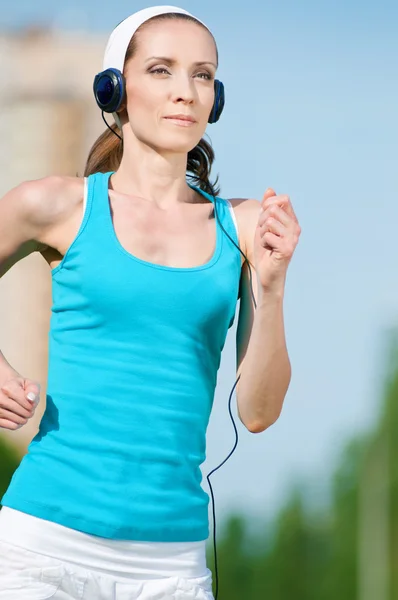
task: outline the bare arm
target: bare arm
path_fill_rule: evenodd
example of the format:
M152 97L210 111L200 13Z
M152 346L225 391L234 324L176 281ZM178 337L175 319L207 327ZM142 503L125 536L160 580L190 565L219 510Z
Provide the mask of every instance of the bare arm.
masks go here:
M283 294L279 295L258 293L257 277L253 269L253 289L258 309L254 309L247 268L245 265L241 288L241 300L237 333L237 352L238 374L241 378L237 386L237 399L239 415L248 430L254 433L262 432L276 421L280 414L291 376L291 369L286 344L283 313Z
M63 187L63 178L57 177L50 177L39 180L24 182L11 190L0 199L0 278L4 275L10 268L20 260L35 251L40 251L46 248L45 236L59 212L59 205L60 191ZM24 425L33 414L40 395L40 385L23 377L12 367L0 351L0 428L15 430Z
M40 228L36 225L37 215L33 214L37 211L36 205L40 205L40 185L36 182L25 182L12 189L1 198L0 203L0 278L16 263L41 247L37 239ZM16 373L0 351L0 375Z
M284 275L277 284L268 289L262 286L255 268L254 245L255 235L259 235L258 229L260 203L254 200L247 200L242 207L241 223L246 254L251 264L253 292L257 306L255 310L250 284L248 265L243 266L241 285L241 299L237 335L237 369L240 379L237 388L237 399L239 416L250 432L257 433L263 431L278 419L291 378L291 369L286 344L283 313Z
M0 278L16 263L36 250L40 251L47 246L41 242L45 229L51 224L53 212L50 207L48 199L51 193L56 193L56 188L60 186L60 177L50 177L42 179L24 182L7 192L0 200Z

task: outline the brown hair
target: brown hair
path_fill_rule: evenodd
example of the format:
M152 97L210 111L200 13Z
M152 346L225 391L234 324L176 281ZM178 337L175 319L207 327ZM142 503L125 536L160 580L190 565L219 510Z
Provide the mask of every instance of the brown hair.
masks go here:
M88 156L84 172L85 177L97 172L101 172L116 171L121 163L123 152L123 141L119 139L108 127L99 137L92 146ZM212 184L209 179L211 170L215 155L211 144L202 138L195 148L188 152L187 165L187 176L192 183L208 193L215 195L219 193L219 187L217 186L218 176ZM176 19L191 21L204 27L201 23L194 18L188 15L177 13L168 13L153 17L147 21L137 29L130 42L126 52L125 61L125 65L135 54L137 47L137 39L136 35L143 27L152 22L161 20ZM115 133L120 133L119 127L114 123L110 126Z

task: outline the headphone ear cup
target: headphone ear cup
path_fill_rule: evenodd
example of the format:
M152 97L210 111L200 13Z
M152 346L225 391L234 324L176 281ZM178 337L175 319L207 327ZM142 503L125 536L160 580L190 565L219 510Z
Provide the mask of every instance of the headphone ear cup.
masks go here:
M213 107L208 120L209 123L214 123L218 121L222 113L224 107L225 101L225 95L224 86L222 82L216 79L214 81L214 92L215 94Z
M110 68L97 74L94 79L93 88L94 96L99 107L103 111L107 113L117 112L120 108L125 97L125 79L122 73L118 69Z

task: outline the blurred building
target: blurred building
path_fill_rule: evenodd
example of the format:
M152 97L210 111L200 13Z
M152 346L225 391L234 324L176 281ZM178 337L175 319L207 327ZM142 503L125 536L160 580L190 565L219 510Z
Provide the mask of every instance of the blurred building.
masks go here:
M36 27L14 32L0 32L0 65L2 76L0 91L0 163L1 167L0 194L4 194L22 181L37 179L53 174L82 176L85 163L90 147L105 127L93 97L92 86L94 75L101 70L106 38L84 32L60 32ZM39 381L42 387L41 403L29 424L15 432L0 432L17 444L22 453L37 430L45 405L47 366L47 347L51 300L51 278L49 266L39 254L35 253L16 264L0 281L0 348L8 360L22 375Z

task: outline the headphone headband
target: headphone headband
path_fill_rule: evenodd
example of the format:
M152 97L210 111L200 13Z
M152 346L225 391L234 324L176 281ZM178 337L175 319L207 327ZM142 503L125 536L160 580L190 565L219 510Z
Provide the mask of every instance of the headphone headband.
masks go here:
M124 63L127 49L132 37L140 26L148 20L156 16L173 13L186 15L191 17L203 25L211 33L210 29L199 19L184 9L173 6L154 6L137 12L129 16L116 26L110 36L105 51L102 70L104 71L109 68L115 68L123 72Z

